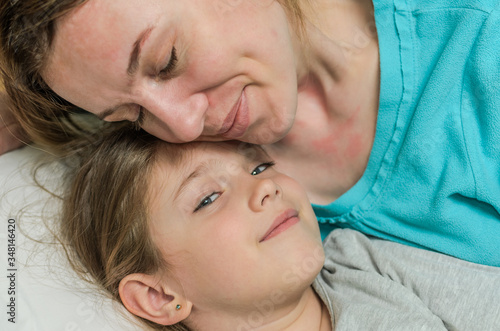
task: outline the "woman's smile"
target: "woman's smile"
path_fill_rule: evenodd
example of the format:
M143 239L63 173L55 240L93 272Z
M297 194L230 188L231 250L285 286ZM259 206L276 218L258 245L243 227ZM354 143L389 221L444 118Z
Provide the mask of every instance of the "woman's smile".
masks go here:
M247 101L244 88L239 99L233 108L224 121L223 126L219 132L224 138L229 139L236 139L242 136L246 131L249 125L250 119Z

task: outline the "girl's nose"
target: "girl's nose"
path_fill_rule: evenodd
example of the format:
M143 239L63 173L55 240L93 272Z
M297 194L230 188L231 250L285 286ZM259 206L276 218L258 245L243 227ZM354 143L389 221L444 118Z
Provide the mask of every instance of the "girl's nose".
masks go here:
M265 179L255 179L257 181L249 201L250 208L254 211L260 211L265 209L268 205L273 203L277 198L281 198L282 192L281 188L271 179L267 178Z

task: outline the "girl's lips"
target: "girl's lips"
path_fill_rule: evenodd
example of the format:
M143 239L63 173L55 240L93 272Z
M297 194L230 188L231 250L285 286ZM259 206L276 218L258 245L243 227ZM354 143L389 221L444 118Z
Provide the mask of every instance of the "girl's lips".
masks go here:
M265 234L258 242L262 242L274 237L283 232L295 224L299 222L298 213L295 209L288 209L279 215L274 221L269 228Z
M244 88L240 97L230 112L225 119L219 134L225 138L230 140L239 138L245 133L249 125L249 117L248 106L245 92Z

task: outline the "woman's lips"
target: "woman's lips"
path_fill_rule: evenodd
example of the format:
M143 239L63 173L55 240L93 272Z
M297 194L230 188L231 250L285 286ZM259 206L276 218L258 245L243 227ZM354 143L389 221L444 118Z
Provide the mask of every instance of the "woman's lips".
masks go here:
M238 138L242 136L246 131L249 125L249 117L248 106L245 92L244 88L240 97L230 112L226 117L220 130L218 134L229 140Z
M288 209L278 216L274 221L263 237L261 238L259 242L262 242L274 237L283 232L295 224L299 222L298 213L295 209Z

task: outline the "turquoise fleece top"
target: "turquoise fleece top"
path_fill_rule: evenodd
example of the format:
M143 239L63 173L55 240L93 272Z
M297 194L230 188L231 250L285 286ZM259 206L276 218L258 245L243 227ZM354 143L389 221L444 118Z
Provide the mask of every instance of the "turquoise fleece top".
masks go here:
M356 185L334 202L325 206L313 205L324 237L334 228L352 228L367 234L418 247L436 251L481 264L500 266L500 1L484 0L439 1L423 0L374 0L375 16L380 49L381 87L375 140L365 172Z

